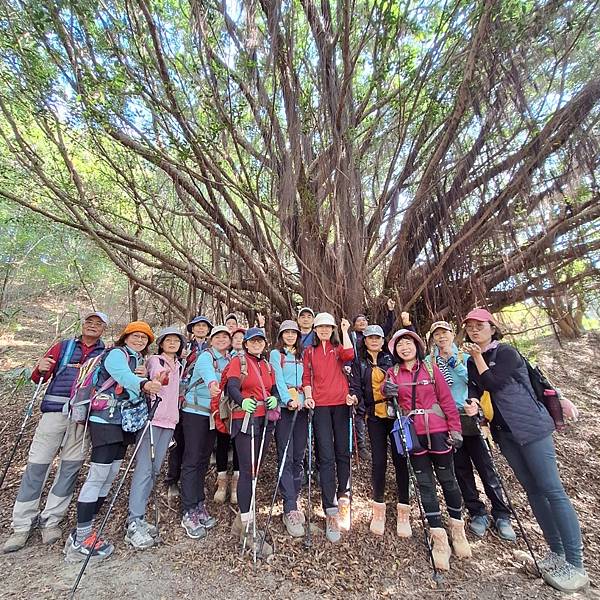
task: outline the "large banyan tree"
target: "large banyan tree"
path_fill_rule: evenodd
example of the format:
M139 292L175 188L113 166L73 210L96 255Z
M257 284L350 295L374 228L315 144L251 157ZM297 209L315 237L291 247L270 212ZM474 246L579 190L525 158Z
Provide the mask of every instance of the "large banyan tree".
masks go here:
M436 317L459 317L477 303L493 310L529 298L554 300L570 286L598 275L600 206L598 182L599 20L596 3L575 1L347 0L172 0L4 0L0 11L0 196L89 235L136 286L148 290L177 315L185 316L199 304L249 311L256 307L285 317L299 303L350 315L390 297L424 321Z

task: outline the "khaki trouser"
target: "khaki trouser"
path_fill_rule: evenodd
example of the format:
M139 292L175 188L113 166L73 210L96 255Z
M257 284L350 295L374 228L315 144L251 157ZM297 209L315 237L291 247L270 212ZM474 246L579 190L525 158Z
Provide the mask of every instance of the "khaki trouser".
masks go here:
M82 445L84 426L72 423L64 414L54 413L43 413L34 435L29 452L27 467L23 476L13 511L13 530L18 531L28 531L40 517L40 527L52 527L58 525L67 511L76 483L78 475L88 449L89 438L88 433ZM60 462L52 487L49 492L44 510L39 515L39 509L41 494L52 463L59 451Z

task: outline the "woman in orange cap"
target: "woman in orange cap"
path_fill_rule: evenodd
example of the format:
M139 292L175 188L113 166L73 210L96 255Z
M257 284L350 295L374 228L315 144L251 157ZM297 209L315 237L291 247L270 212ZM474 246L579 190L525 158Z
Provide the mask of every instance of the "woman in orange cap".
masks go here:
M85 560L88 554L92 553L95 560L101 560L111 555L114 549L113 545L93 534L93 521L104 501L118 472L126 451L127 445L135 441L135 432L144 425L147 417L147 406L142 394L157 394L161 388L160 378L151 381L135 373L141 364L154 335L149 325L142 321L133 321L126 326L112 349L103 356L96 375L97 379L90 406L89 427L92 444L90 467L86 480L80 492L77 505L77 528L70 533L65 546L65 561L70 562L80 562ZM139 407L140 417L137 422L132 422L122 414L125 407Z

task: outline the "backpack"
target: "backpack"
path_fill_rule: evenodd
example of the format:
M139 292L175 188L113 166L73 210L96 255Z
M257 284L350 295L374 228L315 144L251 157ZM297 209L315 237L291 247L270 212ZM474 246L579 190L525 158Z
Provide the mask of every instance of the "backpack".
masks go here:
M107 348L100 354L87 360L81 367L77 377L73 383L69 400L65 405L69 419L73 422L81 424L86 423L88 419L91 405L97 398L101 394L113 386L117 382L111 376L97 389L98 375L106 357L113 348ZM129 361L129 355L123 350L127 355Z
M537 400L546 408L553 420L557 431L564 429L565 425L563 410L560 401L560 395L558 391L549 381L538 365L535 368L519 351L519 354L525 363L528 373L531 386L535 394Z

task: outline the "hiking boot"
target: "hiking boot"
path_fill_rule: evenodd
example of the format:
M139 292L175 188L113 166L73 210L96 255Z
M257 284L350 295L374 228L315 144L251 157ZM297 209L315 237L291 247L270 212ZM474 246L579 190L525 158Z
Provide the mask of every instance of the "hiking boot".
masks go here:
M453 552L456 557L463 558L472 558L472 553L471 548L465 534L464 525L464 521L460 519L449 518L450 534Z
M370 524L370 531L376 535L383 536L385 531L386 511L386 505L387 504L373 501L371 502L372 508L372 518Z
M140 521L147 531L152 538L156 538L159 537L159 532L158 527L153 524L149 523L144 519L142 518Z
M490 518L486 515L477 515L470 518L469 529L474 535L480 538L484 537L490 523Z
M340 529L338 518L338 509L334 507L326 509L326 536L327 540L333 543L339 542L341 538Z
M230 503L236 506L238 502L237 495L237 488L239 477L239 471L234 471L231 479L230 488Z
M27 542L31 532L31 529L26 531L14 531L6 541L4 544L2 551L4 553L8 553L15 552L24 548Z
M197 506L195 510L195 514L199 523L207 530L211 529L217 525L217 520L208 513L204 503L200 502Z
M546 571L550 571L565 563L566 562L564 556L558 554L552 551L548 551L546 555L537 561L539 567L542 572Z
M261 558L265 559L273 554L273 547L265 541L265 533L257 529L254 536L252 516L250 513L239 514L240 519L239 523L240 527L239 541L242 548L244 548L252 554L256 549L257 558Z
M53 544L58 541L62 538L62 531L60 527L56 526L51 526L49 527L41 527L41 533L42 543L48 545Z
M214 494L213 501L220 504L226 502L228 483L228 477L227 472L221 472L223 473L218 473L216 482L217 488Z
M349 531L351 524L350 503L350 499L346 497L341 497L338 501L338 516L339 528L345 531Z
M450 570L449 561L451 553L446 530L440 527L438 528L430 528L433 559L436 568L440 570Z
M295 537L303 537L305 534L305 530L300 518L301 513L297 510L293 510L287 513L284 513L283 518L283 522L290 536Z
M196 539L201 539L207 536L206 528L199 522L197 514L193 508L184 514L182 518L181 525L185 530L189 538Z
M75 531L69 535L64 551L65 555L65 562L70 563L84 562L91 552L92 555L90 560L96 562L107 558L114 552L114 546L107 541L100 538L94 533L91 534L81 543L77 541Z
M241 535L242 531L242 523L239 511L232 523L231 528L231 534L234 536L238 537Z
M507 518L499 518L494 521L494 526L499 537L504 540L512 542L516 541L517 537L509 519Z
M403 538L410 538L412 535L412 531L410 523L410 518L411 506L407 504L397 503L397 536Z
M128 525L124 540L136 550L144 550L153 546L155 542L153 537L150 534L144 523L139 519L135 519Z
M565 561L561 565L557 565L554 569L543 572L542 576L546 583L556 589L562 592L571 593L579 591L585 588L589 585L589 577L583 568L578 568Z

